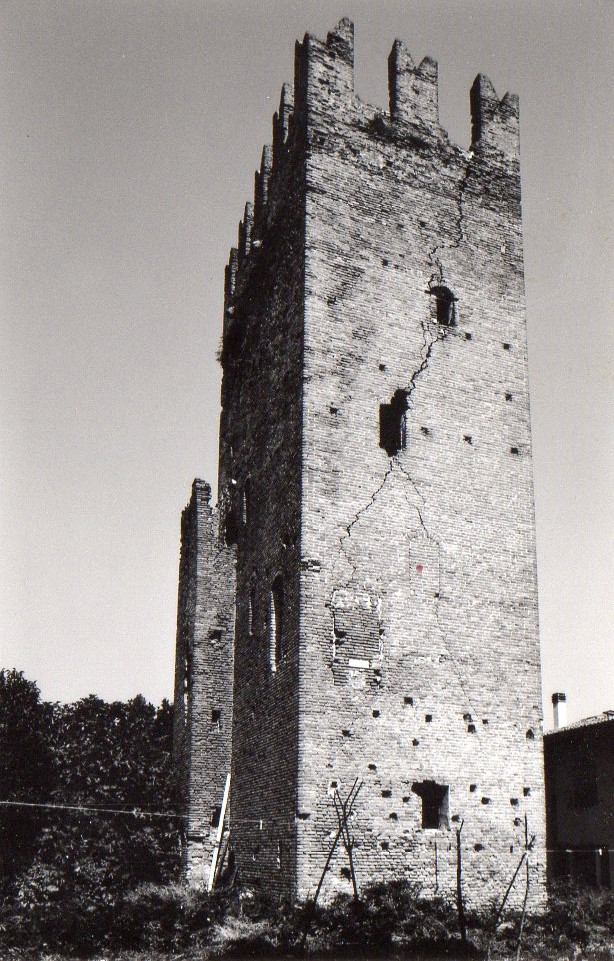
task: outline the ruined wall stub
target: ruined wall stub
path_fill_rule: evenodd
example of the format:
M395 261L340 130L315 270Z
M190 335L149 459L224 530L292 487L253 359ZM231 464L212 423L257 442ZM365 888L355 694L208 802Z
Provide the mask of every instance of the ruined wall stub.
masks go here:
M463 821L465 894L469 903L486 903L506 888L524 842L525 815L537 842L531 857L534 905L543 893L543 775L535 546L523 275L517 99L508 93L500 102L488 79L479 75L471 91L472 145L468 152L451 143L438 121L437 65L427 57L417 68L402 43L395 42L389 61L390 112L364 105L353 92L353 26L343 20L324 43L308 35L297 47L294 88L284 87L270 149L265 147L253 205L248 203L226 274L220 457L220 524L226 542L237 545L237 576L232 759L233 778L231 828L241 879L292 896L307 897L316 886L336 822L329 794L335 784L345 793L357 777L364 782L354 820L358 881L403 877L420 883L424 892L453 895L456 879L455 827ZM350 886L341 851L325 886L327 894Z
M232 688L234 640L235 550L219 541L217 512L210 505L211 489L206 482L194 480L190 502L182 513L174 706L174 756L180 802L187 815L182 834L185 874L195 884L207 879L214 844L218 809L221 805L226 775L230 769L232 717Z

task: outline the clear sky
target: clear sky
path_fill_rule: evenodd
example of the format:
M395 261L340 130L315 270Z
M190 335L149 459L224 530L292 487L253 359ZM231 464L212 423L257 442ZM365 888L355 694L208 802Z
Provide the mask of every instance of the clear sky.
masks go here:
M610 521L612 514L611 356L613 307L611 124L613 9L609 0L394 0L3 0L0 10L0 172L1 446L0 637L2 666L22 668L49 699L71 700L94 692L106 698L127 698L140 691L155 702L172 693L180 514L195 475L216 482L220 371L214 357L221 333L223 270L270 126L283 80L292 80L294 41L308 31L323 37L344 14L356 20L356 89L363 100L386 107L387 56L395 36L404 39L416 60L429 53L439 61L441 118L455 142L469 146L469 89L477 71L487 72L501 97L508 89L520 94L523 197L544 693L548 727L552 690L567 692L570 720L614 707Z

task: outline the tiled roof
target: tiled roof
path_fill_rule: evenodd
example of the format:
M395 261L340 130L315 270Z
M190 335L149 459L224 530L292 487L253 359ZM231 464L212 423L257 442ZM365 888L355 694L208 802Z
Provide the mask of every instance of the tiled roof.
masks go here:
M548 736L564 732L606 723L609 721L614 721L614 710L607 710L598 715L585 718L557 729L546 732L544 736Z

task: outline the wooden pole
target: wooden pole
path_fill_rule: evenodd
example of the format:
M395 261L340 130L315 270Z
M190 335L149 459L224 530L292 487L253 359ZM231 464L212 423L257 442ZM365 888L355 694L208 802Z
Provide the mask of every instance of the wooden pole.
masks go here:
M328 853L314 896L312 902L308 905L306 915L306 922L300 942L300 950L304 948L314 914L317 902L324 880L343 830L342 824L340 822L336 835ZM348 812L348 816L362 786L362 781L357 788L358 778L356 778L346 800L346 805L349 805Z
M231 777L230 773L227 774L219 820L217 828L217 833L213 851L208 883L207 889L208 893L212 891L214 884L217 862L223 833L225 817L229 794Z
M342 802L338 789L335 794L334 802L340 828L342 832L342 839L348 856L354 896L355 901L359 901L359 896L352 853L353 845L353 839L350 837L348 823L349 812L346 809L346 803Z
M525 861L526 869L526 882L518 938L516 956L516 961L520 961L523 934L529 890L530 880L529 849L528 828L528 820L525 812L525 851L526 857Z
M463 945L466 945L467 940L466 925L462 887L462 857L461 834L464 822L462 820L459 827L456 831L457 849L457 904L460 932Z

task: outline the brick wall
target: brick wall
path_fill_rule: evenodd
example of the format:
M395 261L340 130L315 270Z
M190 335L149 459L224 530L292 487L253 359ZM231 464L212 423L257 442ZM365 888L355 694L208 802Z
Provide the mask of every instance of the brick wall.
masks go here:
M295 159L303 152L292 124L291 89L285 86L274 122L272 146L264 149L261 169L256 175L254 206L247 206L239 231L239 248L232 252L227 274L225 321L222 356L223 370L219 479L222 527L227 539L237 543L237 578L234 717L232 756L232 841L242 881L292 895L296 853L295 824L297 781L301 426L304 278L304 165ZM277 625L282 623L283 649L276 658L270 629L273 585L278 595Z
M360 880L401 875L420 882L425 892L453 893L456 874L455 826L462 825L467 900L478 902L504 891L524 844L524 815L540 846L532 861L536 881L543 882L543 794L539 652L516 101L508 96L500 105L488 80L479 77L471 94L475 140L470 153L450 143L437 118L436 65L427 59L417 70L398 43L391 54L391 121L353 97L349 32L344 58L329 44L308 40L308 127L302 552L311 563L302 580L299 809L311 816L301 822L298 887L303 896L313 889L336 818L326 792L332 779L346 792L356 777L364 781L355 818L357 872ZM380 406L388 406L398 391L406 398L405 445L394 457L380 446ZM412 787L430 780L449 788L449 828L422 829L422 799ZM435 289L444 286L453 293L452 328L438 324ZM339 855L329 886L347 889L346 860Z
M174 754L182 806L188 813L183 836L183 847L186 875L195 883L201 883L208 875L215 836L214 809L221 806L226 776L230 769L231 738L235 575L235 550L219 541L217 512L210 505L210 485L195 479L190 500L182 515L177 638L175 675Z
M488 901L504 892L524 845L525 817L538 842L531 857L534 905L543 897L543 774L536 575L518 152L518 103L510 94L500 101L487 78L479 76L471 92L473 144L469 152L451 144L438 122L437 65L428 58L416 68L403 44L395 42L389 62L391 102L388 115L360 102L353 92L353 27L344 20L324 43L308 35L297 47L294 89L286 87L255 185L226 273L220 461L220 529L238 553L232 759L232 834L241 879L289 895L307 896L316 886L336 823L330 794L335 783L344 794L357 777L363 782L354 820L358 882L401 876L420 882L425 892L452 895L456 879L456 830L462 823L465 893L469 904ZM271 653L271 591L274 584L283 584L283 654L277 663ZM430 781L446 789L439 828L423 827L423 797ZM349 888L345 862L339 854L324 893Z

